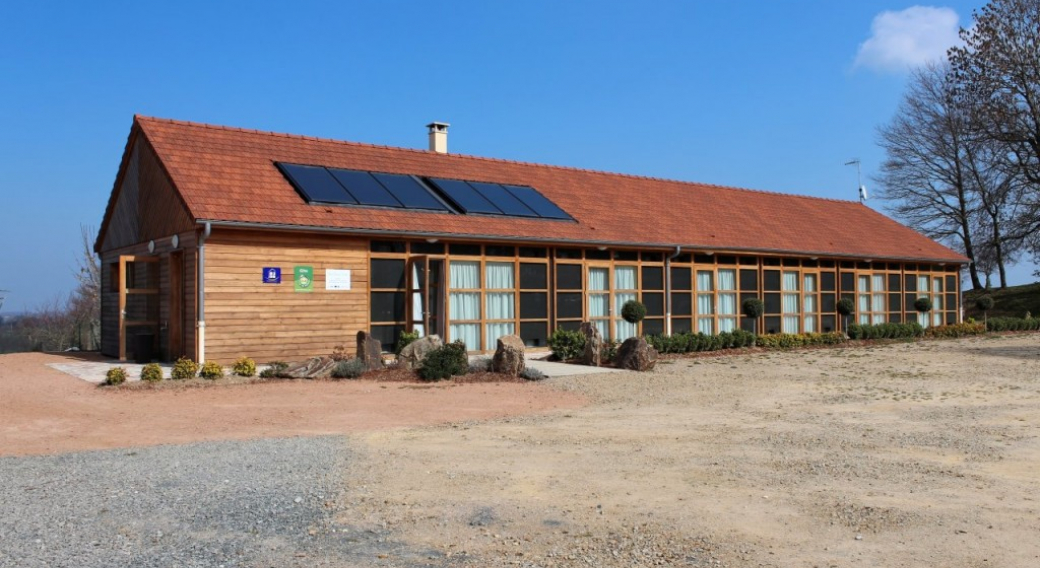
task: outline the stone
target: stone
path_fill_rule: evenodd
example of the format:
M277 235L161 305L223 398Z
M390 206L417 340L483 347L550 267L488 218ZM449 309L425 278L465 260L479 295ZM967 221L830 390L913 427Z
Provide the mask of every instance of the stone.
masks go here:
M331 357L314 357L305 361L297 363L290 364L284 373L293 378L327 378L331 376L331 373L337 362Z
M501 373L513 376L519 376L523 371L525 367L525 347L521 338L516 335L508 335L500 337L497 341L497 346L496 351L492 359L492 372Z
M397 360L405 369L417 369L430 351L443 346L443 340L437 335L431 335L417 339L405 346L397 356Z
M657 351L647 343L645 339L641 337L634 337L625 340L619 348L616 356L615 363L618 368L640 371L647 371L653 369L658 357Z
M601 365L602 351L604 342L597 327L590 322L583 322L578 330L585 336L585 346L582 360L583 364L597 367Z
M373 337L366 331L359 331L357 335L357 358L365 364L368 370L379 370L383 368L382 351L381 342Z

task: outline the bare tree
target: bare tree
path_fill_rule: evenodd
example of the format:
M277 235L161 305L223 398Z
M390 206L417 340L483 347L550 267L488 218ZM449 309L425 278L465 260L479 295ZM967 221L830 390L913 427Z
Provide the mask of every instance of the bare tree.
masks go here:
M911 77L908 90L892 122L879 128L879 143L886 152L886 159L877 180L881 188L880 198L894 202L893 213L908 225L930 237L947 242L959 249L972 261L969 267L973 289L982 288L975 262L976 254L973 238L973 217L978 206L977 197L971 190L970 167L966 162L972 155L965 147L972 141L968 112L957 104L948 65L930 64L915 71Z
M86 226L81 226L81 240L82 248L77 259L77 268L75 275L78 282L78 286L69 302L69 306L79 338L77 347L89 350L98 348L100 336L101 267L95 254L92 249L92 240L93 230ZM85 331L86 338L81 337Z

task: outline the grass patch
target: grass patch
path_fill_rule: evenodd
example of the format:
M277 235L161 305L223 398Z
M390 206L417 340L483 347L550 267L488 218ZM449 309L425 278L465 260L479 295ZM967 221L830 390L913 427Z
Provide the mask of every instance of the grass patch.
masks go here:
M983 318L983 313L975 307L975 299L983 295L990 295L994 301L994 307L988 311L988 317L1023 317L1027 310L1035 317L1040 317L1040 282L1026 285L1008 287L1007 289L974 290L966 292L964 304L966 317L972 317L981 322Z

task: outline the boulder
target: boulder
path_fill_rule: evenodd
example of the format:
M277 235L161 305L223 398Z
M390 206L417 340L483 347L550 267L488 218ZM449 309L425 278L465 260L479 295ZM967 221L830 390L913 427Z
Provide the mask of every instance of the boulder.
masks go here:
M615 363L618 368L642 371L652 370L658 357L657 351L647 343L645 339L641 337L636 337L625 340L618 350Z
M333 357L325 357L314 357L302 362L290 364L285 371L286 375L292 378L327 378L331 376L331 373L337 362Z
M405 369L417 369L430 351L443 346L443 340L437 335L431 335L417 339L405 346L398 355L397 360Z
M597 327L590 322L583 322L580 327L579 331L585 336L585 344L584 353L582 359L583 364L598 367L601 363L603 340Z
M492 372L501 373L513 376L519 376L523 371L525 367L525 347L521 338L516 335L508 335L500 337L497 341L497 348L492 360Z
M359 331L357 335L357 358L365 364L368 370L378 370L383 368L382 351L381 341L372 337L367 331Z

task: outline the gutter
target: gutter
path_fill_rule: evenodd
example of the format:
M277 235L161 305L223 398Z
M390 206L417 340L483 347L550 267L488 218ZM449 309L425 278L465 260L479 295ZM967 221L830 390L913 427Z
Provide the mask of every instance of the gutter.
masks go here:
M205 247L205 241L211 234L212 227L211 222L203 222L203 230L198 241L198 256L196 296L197 300L197 333L196 337L197 345L197 360L200 365L205 362Z

